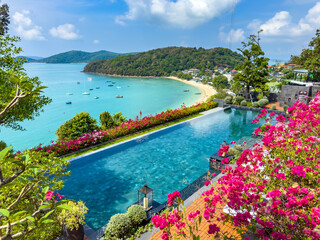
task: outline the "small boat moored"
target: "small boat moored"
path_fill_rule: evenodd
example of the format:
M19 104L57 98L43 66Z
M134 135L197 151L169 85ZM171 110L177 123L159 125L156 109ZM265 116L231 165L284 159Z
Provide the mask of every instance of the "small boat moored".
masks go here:
M73 93L65 93L68 95L73 95Z
M83 95L90 95L90 92L85 92L83 93L81 94Z
M115 85L110 84L107 86L111 87Z
M96 87L96 89L100 89L100 87Z
M71 101L67 101L66 104L72 104L72 102Z
M115 88L120 89L122 88L119 86Z
M184 90L184 92L189 92L189 90Z
M116 98L123 98L123 96L119 95L117 95Z
M80 84L80 82L77 82L77 84Z
M97 96L95 96L94 99L99 99L99 97Z

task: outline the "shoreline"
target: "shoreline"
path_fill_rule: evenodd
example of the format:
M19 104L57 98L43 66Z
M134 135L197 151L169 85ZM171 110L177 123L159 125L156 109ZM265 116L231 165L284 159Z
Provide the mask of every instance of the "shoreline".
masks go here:
M166 78L182 82L189 85L196 87L201 90L202 93L197 103L199 103L207 101L210 97L211 96L217 93L215 89L212 87L208 85L201 83L196 82L191 80L184 80L177 77L171 76L169 77L164 77Z
M195 103L195 104L207 101L209 98L211 96L217 93L217 91L211 86L201 83L196 82L191 80L186 80L178 78L179 77L171 76L167 77L163 76L129 76L112 74L108 74L89 72L85 72L83 73L98 75L111 77L130 78L164 78L179 81L184 83L195 87L202 91L200 92L202 93L199 98Z

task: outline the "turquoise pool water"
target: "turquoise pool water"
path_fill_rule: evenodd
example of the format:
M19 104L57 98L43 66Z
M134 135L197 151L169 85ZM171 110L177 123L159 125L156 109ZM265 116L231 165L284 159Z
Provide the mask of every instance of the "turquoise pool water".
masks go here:
M45 86L49 86L45 91L45 95L53 99L52 103L45 107L43 112L33 121L26 121L21 124L27 131L15 131L3 128L0 129L0 139L13 146L16 151L34 147L41 143L47 144L56 139L55 132L59 126L79 112L89 112L93 118L98 119L100 113L104 111L108 111L112 113L121 112L126 116L130 118L136 117L141 110L143 115L155 114L170 108L179 108L183 102L187 105L193 105L200 97L194 93L202 92L197 88L174 80L159 78L113 78L83 73L84 64L25 64L26 70L29 76L38 76ZM112 83L107 81L115 82L114 86L110 87L108 85ZM83 92L90 92L90 95L82 95ZM66 101L70 101L73 103L67 106ZM117 95L122 95L124 98L116 98ZM96 95L100 99L93 99ZM184 92L185 89L189 89L189 92ZM73 95L68 95L65 93L73 93Z
M185 180L190 183L194 181L208 170L208 160L211 155L218 151L220 143L224 140L229 142L235 140L249 141L251 134L257 126L250 123L258 113L234 109L225 111L219 111L146 136L96 153L71 162L70 166L71 176L66 181L62 192L68 198L84 201L89 209L86 219L87 224L96 229L105 225L113 214L125 212L127 207L137 201L137 192L145 183L154 190L154 200L162 203L166 201L167 194L175 190L182 190L186 185L181 181Z

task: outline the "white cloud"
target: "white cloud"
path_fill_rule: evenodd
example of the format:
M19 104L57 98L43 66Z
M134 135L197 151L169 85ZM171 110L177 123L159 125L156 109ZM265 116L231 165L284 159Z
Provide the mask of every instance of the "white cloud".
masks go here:
M45 40L45 38L42 34L41 32L42 28L32 23L32 21L29 16L30 12L26 10L21 11L23 12L15 12L12 18L13 20L14 27L17 33L22 37L29 40Z
M93 43L96 44L100 43L100 41L98 40L94 40Z
M220 34L220 39L225 42L232 43L239 43L245 40L244 31L244 30L240 28L235 30L233 29L230 30L229 33L225 33L221 31Z
M256 20L252 21L248 26L249 29L254 26L257 28L254 30L263 29L262 35L269 37L284 37L288 38L297 37L308 35L314 32L320 25L320 1L316 5L310 9L307 14L304 18L299 19L297 23L293 23L290 13L286 11L282 11L277 13L270 19L264 23L257 27Z
M56 28L54 27L49 30L51 31L49 31L52 36L55 37L67 40L74 40L80 38L77 31L76 30L74 25L73 24L69 24L67 23L68 24L60 25Z
M124 24L126 20L142 20L152 24L169 25L174 27L187 28L193 28L200 25L225 12L231 10L234 2L237 3L241 0L223 0L225 1L217 0L178 0L174 1L170 0L125 0L130 10L125 15L117 17L115 21L119 24Z

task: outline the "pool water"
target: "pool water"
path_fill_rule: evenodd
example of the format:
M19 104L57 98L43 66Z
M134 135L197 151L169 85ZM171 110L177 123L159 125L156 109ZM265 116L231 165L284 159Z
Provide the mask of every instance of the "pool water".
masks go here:
M137 201L138 196L137 191L146 184L153 189L154 200L160 203L164 203L169 192L183 189L186 185L183 180L190 183L195 180L207 171L209 166L208 161L209 157L218 150L224 139L228 142L240 139L247 141L251 139L251 134L258 125L249 123L259 113L241 110L229 109L231 110L220 111L183 123L149 135L90 155L71 162L69 168L72 174L66 181L62 192L68 198L84 201L89 209L85 222L91 227L97 229L105 225L113 214L125 212L127 207Z

